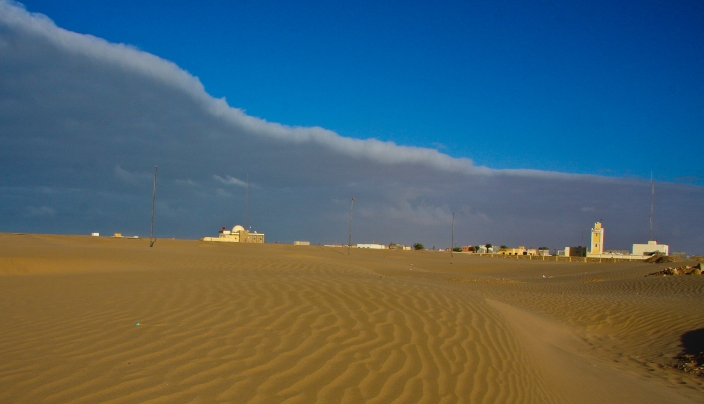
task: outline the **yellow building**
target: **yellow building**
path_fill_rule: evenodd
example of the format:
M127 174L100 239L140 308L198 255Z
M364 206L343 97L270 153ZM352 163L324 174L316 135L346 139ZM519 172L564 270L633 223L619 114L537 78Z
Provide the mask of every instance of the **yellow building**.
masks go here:
M596 222L593 229L591 231L591 242L589 254L592 255L596 255L603 254L604 250L604 229L600 222Z
M538 250L530 248L531 249L526 249L525 246L520 246L517 248L500 248L498 254L503 255L538 255Z
M526 249L522 246L517 247L519 248L500 248L498 254L503 255L523 255L524 250Z
M251 232L239 225L235 225L232 230L227 230L224 226L220 231L218 237L204 237L202 241L230 242L239 243L265 243L265 236L263 233Z

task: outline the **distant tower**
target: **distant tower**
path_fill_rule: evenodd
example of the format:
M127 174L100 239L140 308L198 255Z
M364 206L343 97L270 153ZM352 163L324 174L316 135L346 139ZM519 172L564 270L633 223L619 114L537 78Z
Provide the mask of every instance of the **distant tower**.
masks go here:
M596 222L594 226L591 231L591 239L590 254L603 254L604 248L604 230L602 226L601 222Z
M653 237L653 223L654 203L654 184L653 175L651 171L651 202L650 223L650 236L649 240L654 240Z

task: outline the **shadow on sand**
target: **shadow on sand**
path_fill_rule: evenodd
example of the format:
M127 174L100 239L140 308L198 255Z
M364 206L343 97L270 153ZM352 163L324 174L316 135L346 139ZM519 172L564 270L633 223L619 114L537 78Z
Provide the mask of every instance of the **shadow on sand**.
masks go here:
M680 337L680 345L682 349L681 353L675 357L678 363L671 365L674 367L688 373L692 373L700 376L704 376L704 328L699 328L701 329L692 330L685 333Z
M704 351L704 328L693 330L685 333L680 337L681 345L683 349L683 354L696 355Z

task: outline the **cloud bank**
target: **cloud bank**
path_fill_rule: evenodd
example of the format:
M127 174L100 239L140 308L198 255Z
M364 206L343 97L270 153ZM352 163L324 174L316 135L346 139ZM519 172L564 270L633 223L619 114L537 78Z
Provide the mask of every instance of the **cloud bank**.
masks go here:
M605 222L607 248L630 248L630 243L647 241L649 233L650 185L644 181L528 170L496 170L474 165L470 159L454 158L433 149L404 146L378 140L345 138L321 127L291 127L259 119L208 95L199 80L173 63L134 48L61 29L45 16L29 13L15 3L0 0L0 174L0 231L148 234L154 165L159 165L156 230L162 237L197 238L215 234L220 227L242 223L267 234L268 241L289 242L300 239L320 243L346 243L350 197L356 197L353 242L422 242L428 246L447 247L450 242L450 221L454 211L456 244L485 243L558 247L586 242L589 229L596 219ZM704 191L699 187L663 183L657 185L655 237L676 249L701 253ZM248 223L244 223L246 177L250 179ZM499 145L496 152L511 153Z

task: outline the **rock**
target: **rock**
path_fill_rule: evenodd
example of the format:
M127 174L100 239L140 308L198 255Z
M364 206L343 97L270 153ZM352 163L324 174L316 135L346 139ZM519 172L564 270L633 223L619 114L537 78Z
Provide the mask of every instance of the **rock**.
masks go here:
M651 273L645 276L657 276L661 275L663 276L686 275L701 275L704 271L700 268L701 264L693 267L689 266L673 267L669 267L657 272Z
M663 263L680 261L682 259L681 258L673 256L668 256L664 255L656 254L644 260L644 262L653 263Z

